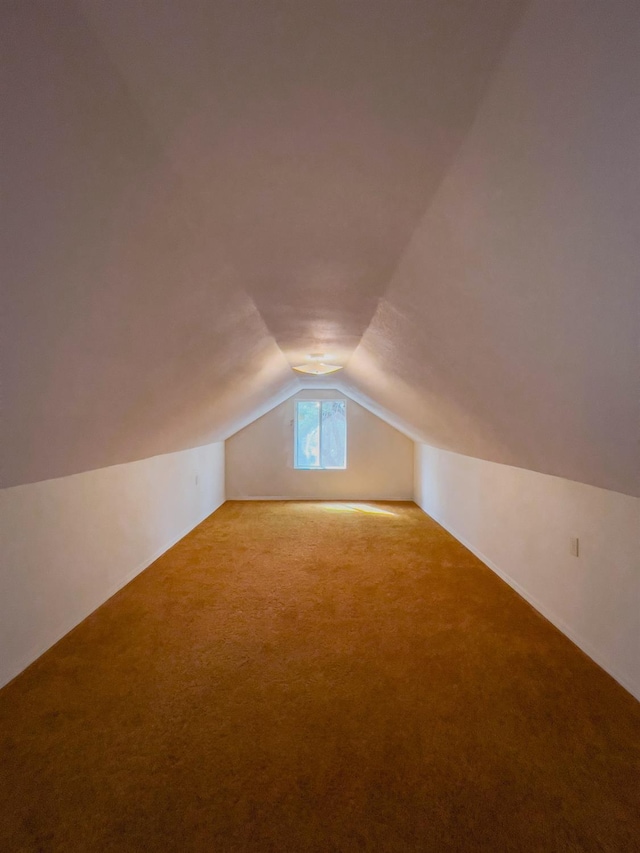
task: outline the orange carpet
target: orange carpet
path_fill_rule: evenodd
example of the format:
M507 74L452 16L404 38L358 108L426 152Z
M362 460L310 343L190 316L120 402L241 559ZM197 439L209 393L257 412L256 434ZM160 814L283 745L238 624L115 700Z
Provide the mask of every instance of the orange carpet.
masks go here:
M0 851L444 851L635 851L640 849L640 705L474 557L412 504L378 504L372 513L327 504L229 502L0 692Z

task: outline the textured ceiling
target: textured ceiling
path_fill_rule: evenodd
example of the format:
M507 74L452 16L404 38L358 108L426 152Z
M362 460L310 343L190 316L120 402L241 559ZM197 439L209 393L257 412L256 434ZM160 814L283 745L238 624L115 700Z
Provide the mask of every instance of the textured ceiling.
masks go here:
M317 350L349 363L339 383L348 392L416 437L443 447L632 493L640 490L638 432L638 74L640 16L633 2L479 0L288 2L177 0L35 0L2 4L3 122L2 486L7 486L114 464L224 438L300 387L289 365Z

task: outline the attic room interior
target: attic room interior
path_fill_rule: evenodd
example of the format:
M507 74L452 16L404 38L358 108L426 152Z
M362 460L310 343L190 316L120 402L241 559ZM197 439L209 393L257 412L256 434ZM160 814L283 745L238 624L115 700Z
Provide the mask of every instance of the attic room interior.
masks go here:
M629 851L640 849L640 246L640 8L634 0L8 0L0 5L3 234L0 342L0 851Z

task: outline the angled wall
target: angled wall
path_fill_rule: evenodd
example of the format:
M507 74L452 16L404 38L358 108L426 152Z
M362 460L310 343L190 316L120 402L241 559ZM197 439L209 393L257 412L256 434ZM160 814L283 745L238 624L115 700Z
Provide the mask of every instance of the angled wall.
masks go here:
M0 687L17 674L224 502L224 443L212 445L0 491Z
M531 3L488 87L472 127L424 215L344 376L354 388L411 425L421 441L447 450L557 476L636 496L640 495L640 288L638 278L638 236L640 232L640 119L637 90L640 43L639 8L636 0L537 0Z
M246 499L273 498L347 500L413 500L413 441L338 391L317 389L300 392L242 430L226 441L226 494L228 499ZM296 470L293 465L294 423L295 402L299 399L347 399L347 469L319 471Z
M290 383L294 352L327 349L345 360L358 343L419 216L465 136L485 87L527 0L404 3L401 15L389 0L372 0L364 16L361 3L249 3L184 0L158 4L129 0L34 0L0 4L0 113L2 117L2 286L0 290L0 488L41 481L225 440Z
M636 697L640 697L640 499L555 477L476 459L418 444L415 459L416 503L469 548ZM571 554L571 539L579 539L578 557Z

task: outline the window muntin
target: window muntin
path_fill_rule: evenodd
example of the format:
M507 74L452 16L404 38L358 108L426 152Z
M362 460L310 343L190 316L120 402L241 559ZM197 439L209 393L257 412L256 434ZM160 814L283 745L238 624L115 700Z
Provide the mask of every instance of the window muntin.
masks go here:
M319 470L337 470L346 468L346 400L296 400L294 440L294 467L298 469Z

